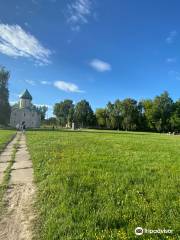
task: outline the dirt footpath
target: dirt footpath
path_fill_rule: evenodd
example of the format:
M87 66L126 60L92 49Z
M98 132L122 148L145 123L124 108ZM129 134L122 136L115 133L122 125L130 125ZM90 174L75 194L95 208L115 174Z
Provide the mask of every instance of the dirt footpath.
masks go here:
M30 159L30 156L27 149L26 142L26 138L24 134L20 135L19 147L15 157L15 161L12 167L11 172L11 176L9 184L9 187L5 196L6 210L4 214L0 219L0 240L32 240L32 221L34 220L35 214L33 210L33 205L35 197L35 187L33 183L33 172L32 163Z

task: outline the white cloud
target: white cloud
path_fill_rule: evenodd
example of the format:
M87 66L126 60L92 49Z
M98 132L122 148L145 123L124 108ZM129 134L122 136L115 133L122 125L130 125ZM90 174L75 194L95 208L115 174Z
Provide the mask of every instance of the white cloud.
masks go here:
M55 87L63 91L68 92L78 92L76 93L85 92L81 90L80 90L78 86L72 83L61 81L55 81L54 84Z
M169 75L177 80L180 80L180 72L172 70L168 72Z
M178 60L175 58L167 58L166 61L168 63L174 63Z
M36 85L35 81L31 80L25 80L25 82L32 86L35 86Z
M92 15L92 1L90 0L73 0L72 3L68 4L67 22L71 24L72 30L77 31L81 30L80 29L80 25L89 23L88 22L88 18Z
M29 33L24 31L19 25L0 24L0 53L2 53L11 57L15 57L15 58L19 57L23 57L28 58L35 60L36 64L42 65L46 65L50 63L49 56L50 58L51 52L49 49L44 48L41 44L34 36Z
M166 42L169 44L173 43L178 34L179 33L175 30L173 31L171 31L166 39Z
M33 5L34 4L38 4L38 0L32 0Z
M35 103L34 105L38 107L42 107L45 106L49 108L47 109L53 109L53 106L52 105L44 104L39 104Z
M10 101L10 105L12 106L18 103L16 102L18 101Z
M27 28L28 27L30 26L28 22L24 22L24 24Z
M47 81L41 81L40 83L43 85L51 85L51 82Z
M96 70L100 72L111 71L112 68L110 64L101 60L97 59L94 59L90 62L90 66Z

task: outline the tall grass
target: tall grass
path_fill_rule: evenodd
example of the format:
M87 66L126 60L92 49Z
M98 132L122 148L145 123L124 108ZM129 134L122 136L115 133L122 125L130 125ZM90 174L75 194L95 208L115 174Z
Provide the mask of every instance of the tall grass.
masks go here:
M37 208L39 212L39 217L36 223L37 234L37 239L50 240L54 240L58 239L65 240L83 240L136 239L134 229L139 226L149 229L171 229L174 231L172 235L159 234L153 235L144 235L142 239L178 239L179 219L179 195L180 184L178 179L180 167L180 138L175 136L168 136L156 134L121 133L117 134L105 132L88 133L84 132L41 132L28 132L28 146L32 157L35 173L35 180L37 184L38 190Z

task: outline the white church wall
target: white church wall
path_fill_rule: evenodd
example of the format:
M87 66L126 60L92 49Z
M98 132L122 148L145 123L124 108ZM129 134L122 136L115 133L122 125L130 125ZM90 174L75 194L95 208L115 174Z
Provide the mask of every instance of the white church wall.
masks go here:
M39 128L40 126L40 114L39 114L34 110L32 110L24 108L25 109L16 109L12 110L11 114L10 123L11 126L16 127L18 123L20 126L24 120L26 128Z
M31 100L27 99L20 99L19 106L19 108L25 108L31 105Z
M41 117L34 107L31 102L32 98L27 89L22 96L21 95L20 100L16 108L12 108L10 120L10 125L13 127L17 127L15 126L19 125L21 126L24 121L26 128L39 128L40 126L41 121Z

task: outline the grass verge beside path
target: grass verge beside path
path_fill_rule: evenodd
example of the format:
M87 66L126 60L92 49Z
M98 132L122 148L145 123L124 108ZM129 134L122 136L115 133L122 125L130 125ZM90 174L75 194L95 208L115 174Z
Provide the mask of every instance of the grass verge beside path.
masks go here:
M4 173L3 181L1 185L0 183L0 216L2 215L4 208L4 203L3 198L6 191L8 187L8 184L10 179L11 169L13 164L14 164L16 153L18 149L19 145L18 141L16 144L15 142L13 149L14 147L13 152L11 157L11 161L10 161L8 166Z
M33 131L27 133L28 147L32 158L38 192L37 208L39 212L39 218L36 224L38 234L36 239L47 240L111 240L118 240L136 239L134 232L135 228L139 226L148 229L171 229L175 232L171 235L160 234L154 235L144 235L142 239L166 239L177 240L179 236L178 230L180 229L179 214L179 202L180 138L176 136L169 136L157 134L152 134L124 133L116 134L96 132L63 132Z
M7 143L11 141L16 132L17 131L9 130L0 130L0 153L2 152L7 144Z

